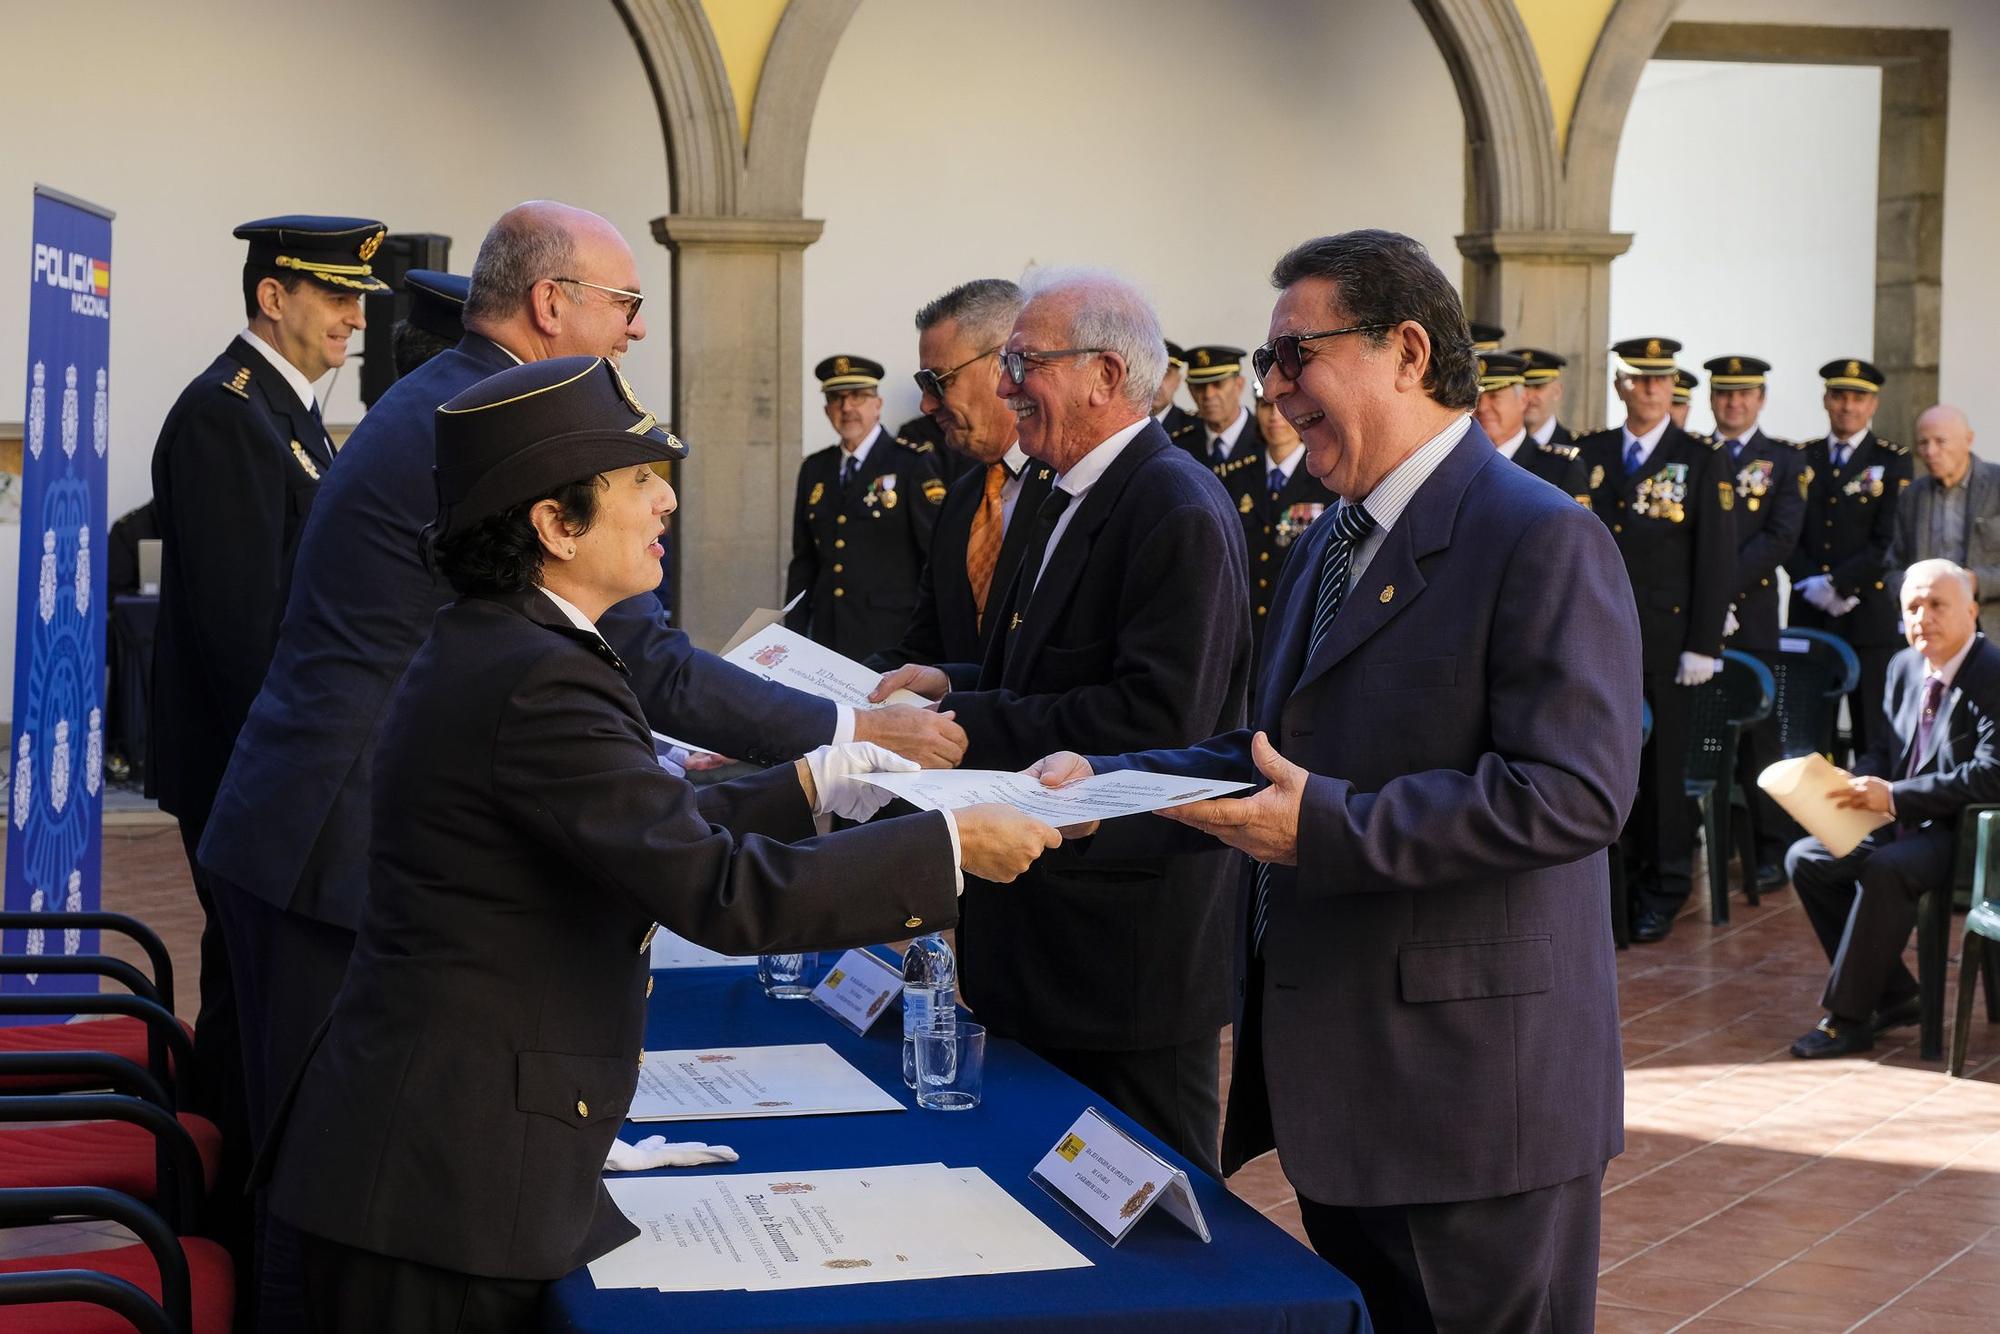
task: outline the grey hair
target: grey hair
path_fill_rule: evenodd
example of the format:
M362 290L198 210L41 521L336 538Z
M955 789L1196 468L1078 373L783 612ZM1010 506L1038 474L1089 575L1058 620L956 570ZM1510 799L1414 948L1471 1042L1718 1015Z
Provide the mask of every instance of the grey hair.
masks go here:
M470 275L469 292L462 319L467 323L502 321L514 314L535 282L569 274L576 265L576 242L557 210L524 205L510 211L494 224L483 239ZM572 301L580 300L580 293L568 293Z
M1949 560L1941 558L1931 558L1914 563L1904 571L1903 578L1906 585L1912 579L1926 577L1934 580L1939 577L1951 577L1957 579L1976 603L1977 597L1975 577L1967 569Z
M1117 354L1125 364L1124 396L1129 405L1147 412L1166 372L1167 356L1157 314L1146 294L1129 280L1107 269L1074 267L1036 267L1024 275L1021 285L1025 303L1059 294L1076 293L1080 299L1066 341L1069 346L1094 348Z
M955 321L970 341L983 345L1003 345L1026 302L1019 285L1006 279L984 278L960 284L924 305L916 312L915 325L920 334L946 321Z

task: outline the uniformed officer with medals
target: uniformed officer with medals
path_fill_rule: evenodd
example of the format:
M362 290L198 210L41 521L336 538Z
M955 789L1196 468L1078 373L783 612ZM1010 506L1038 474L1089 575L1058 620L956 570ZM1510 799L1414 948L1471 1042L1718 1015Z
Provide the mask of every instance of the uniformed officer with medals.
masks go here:
M1524 401L1524 420L1531 438L1538 444L1574 444L1576 436L1556 418L1564 393L1561 375L1567 363L1565 358L1543 349L1519 347L1511 351L1523 359Z
M882 364L866 357L836 354L816 366L827 414L841 441L808 456L800 469L796 491L793 552L787 576L786 599L806 595L786 619L788 625L857 662L898 642L910 618L937 514L946 492L935 446L891 436L880 427Z
M1737 555L1734 482L1722 451L1675 426L1668 415L1677 372L1674 357L1681 345L1672 339L1653 337L1622 341L1612 347L1616 391L1628 410L1625 425L1584 437L1578 444L1589 473L1595 511L1610 527L1633 586L1641 632L1644 694L1654 713L1654 730L1643 755L1638 800L1621 839L1631 905L1631 938L1640 944L1665 938L1690 891L1693 831L1684 789L1692 688L1706 683L1718 670Z
M1489 350L1478 354L1479 392L1475 416L1500 453L1588 508L1592 505L1587 470L1575 444L1533 443L1525 424L1524 359L1516 354Z
M226 952L204 874L194 856L235 740L274 652L296 547L322 477L334 460L335 447L325 428L313 383L346 361L349 337L365 327L361 297L389 290L369 265L386 233L383 223L366 219L299 215L253 220L233 232L249 246L241 277L247 326L179 395L163 423L151 463L155 512L162 541L160 608L154 650L148 787L165 811L177 816L204 922L201 941L201 1005L196 1028L198 1084L191 1106L220 1121L226 1140L239 1151L247 1133L241 1099L241 1054Z
M1175 440L1208 465L1216 477L1235 494L1237 487L1254 487L1264 469L1264 440L1256 420L1242 400L1246 383L1243 373L1244 349L1212 343L1187 349L1186 383L1197 410L1195 428Z
M1888 579L1886 566L1894 532L1895 506L1913 474L1908 448L1877 436L1870 428L1885 377L1875 365L1861 358L1841 358L1820 367L1830 428L1824 437L1806 443L1804 454L1805 520L1799 545L1785 565L1792 578L1789 624L1837 633L1855 649L1861 665L1859 685L1848 697L1854 755L1862 755L1890 723L1882 711L1888 662L1905 644L1895 585Z
M1235 466L1223 481L1241 517L1247 548L1253 640L1259 649L1273 591L1291 545L1324 510L1328 495L1326 488L1303 467L1304 451L1298 434L1274 404L1264 397L1260 389L1255 398L1255 419L1264 444L1254 467Z

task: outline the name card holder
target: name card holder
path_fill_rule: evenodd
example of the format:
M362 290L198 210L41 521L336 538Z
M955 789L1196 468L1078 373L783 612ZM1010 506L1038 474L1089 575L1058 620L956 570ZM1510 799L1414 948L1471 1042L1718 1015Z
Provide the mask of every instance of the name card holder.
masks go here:
M848 949L810 992L810 1001L858 1035L864 1035L877 1018L900 996L903 980L901 970L866 949Z
M1156 1204L1191 1230L1205 1244L1212 1238L1186 1175L1105 1118L1095 1107L1088 1107L1037 1165L1029 1178L1114 1249Z

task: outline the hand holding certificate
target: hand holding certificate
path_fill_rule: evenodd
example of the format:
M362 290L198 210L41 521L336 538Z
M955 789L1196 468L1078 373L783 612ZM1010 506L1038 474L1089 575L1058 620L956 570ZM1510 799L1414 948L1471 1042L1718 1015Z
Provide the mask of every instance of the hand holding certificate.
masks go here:
M1856 776L1839 768L1817 752L1773 763L1758 776L1758 785L1807 831L1837 857L1847 856L1873 831L1892 822L1895 817L1885 811L1855 805L1851 785Z
M1012 807L1058 828L1146 812L1237 792L1250 786L1246 783L1213 781L1132 771L1095 776L1055 789L1027 774L987 770L952 770L899 774L870 774L862 778L925 810L958 810L987 803Z

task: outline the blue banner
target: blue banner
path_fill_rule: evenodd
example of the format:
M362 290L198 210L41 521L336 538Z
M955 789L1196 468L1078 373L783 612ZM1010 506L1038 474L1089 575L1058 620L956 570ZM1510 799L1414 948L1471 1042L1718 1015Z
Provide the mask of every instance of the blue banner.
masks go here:
M7 810L5 907L14 911L95 911L100 903L106 643L106 562L111 213L40 186L35 191L28 315L28 385L23 448L20 569ZM13 955L95 953L98 933L51 927L7 932L0 946ZM88 976L0 975L0 991L42 993L96 991L98 979Z

